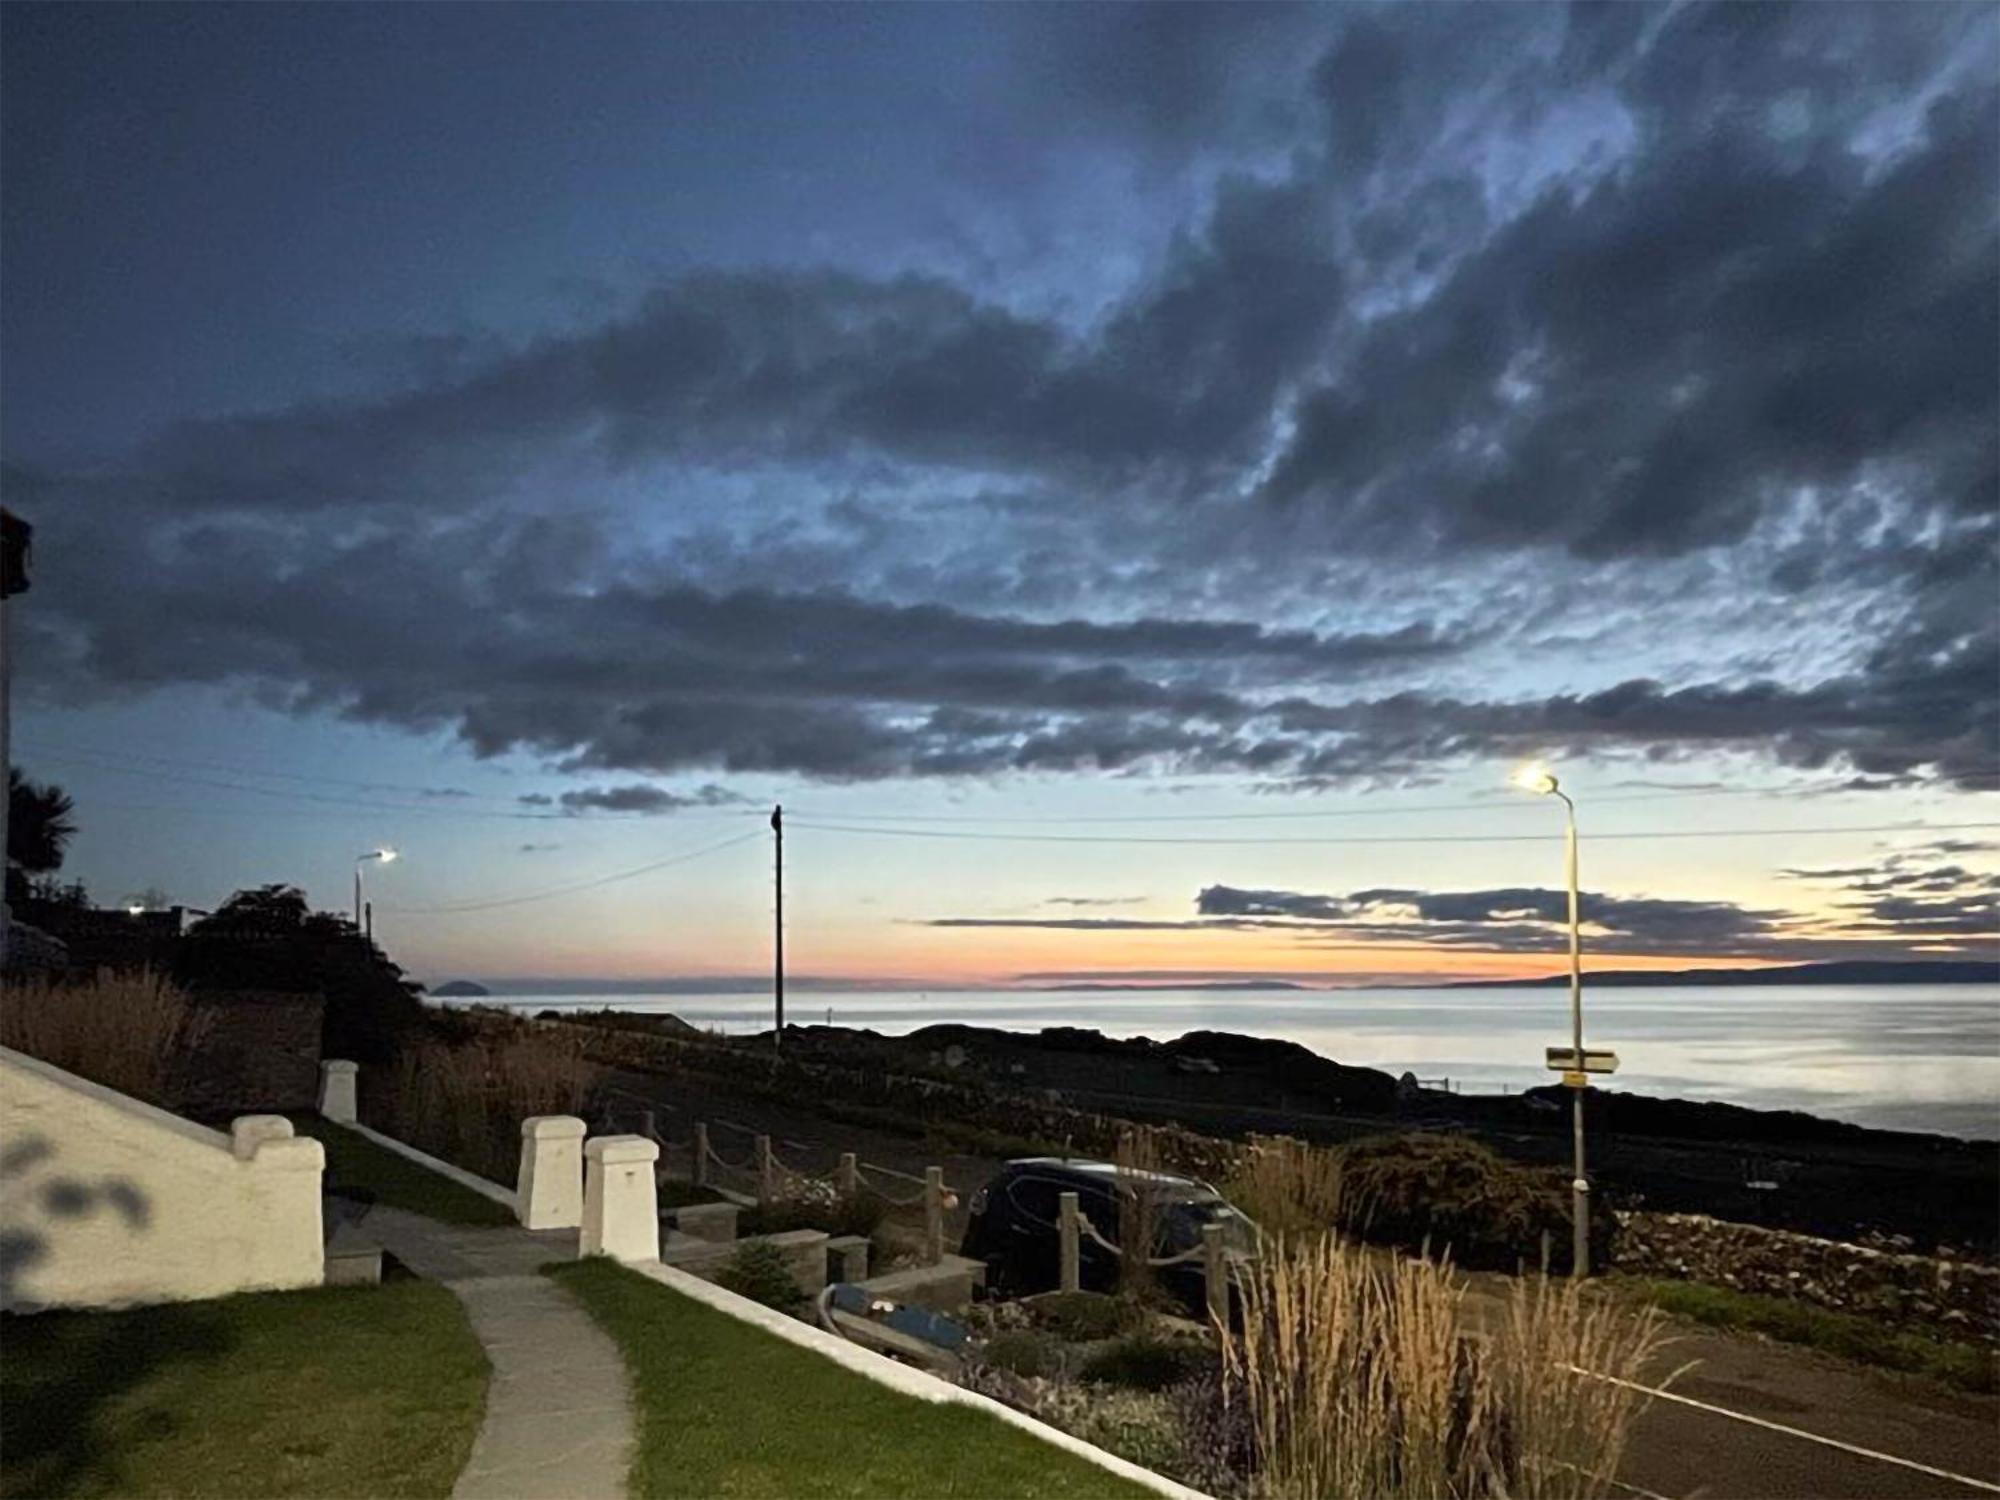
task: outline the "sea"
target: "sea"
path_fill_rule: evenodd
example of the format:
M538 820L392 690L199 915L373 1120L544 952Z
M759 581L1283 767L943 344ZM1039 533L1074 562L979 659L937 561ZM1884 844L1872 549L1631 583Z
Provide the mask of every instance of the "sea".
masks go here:
M1585 1046L1616 1052L1619 1067L1601 1086L1643 1094L1794 1110L1873 1127L2000 1139L2000 984L1955 985L1585 988ZM1525 987L1484 989L1274 990L937 990L926 992L795 992L786 997L789 1024L827 1023L897 1035L943 1021L1024 1031L1063 1026L1165 1041L1195 1030L1222 1030L1290 1040L1340 1062L1418 1076L1468 1094L1510 1092L1556 1079L1545 1067L1545 1049L1571 1040L1567 990ZM735 1034L767 1030L772 1018L769 994L568 994L496 994L484 1002L521 1010L602 1008L670 1013L697 1027Z

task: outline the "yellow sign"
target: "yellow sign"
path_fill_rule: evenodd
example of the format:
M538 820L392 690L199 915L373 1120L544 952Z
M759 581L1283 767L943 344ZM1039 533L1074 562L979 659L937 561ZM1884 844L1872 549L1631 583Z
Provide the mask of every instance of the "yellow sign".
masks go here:
M1565 1071L1562 1075L1562 1081L1565 1086L1577 1089L1582 1089L1590 1086L1589 1075L1580 1071Z

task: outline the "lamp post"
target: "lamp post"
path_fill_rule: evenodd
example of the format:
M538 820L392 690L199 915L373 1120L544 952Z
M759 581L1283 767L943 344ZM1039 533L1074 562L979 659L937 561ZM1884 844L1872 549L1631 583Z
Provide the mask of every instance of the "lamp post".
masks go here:
M383 847L357 856L354 871L353 920L357 931L365 937L372 937L372 933L364 930L363 867L368 861L378 861L385 864L393 861L399 856L393 848Z
M1557 778L1542 765L1532 764L1515 773L1514 784L1530 792L1558 797L1566 810L1565 867L1567 889L1572 1035L1572 1079L1583 1077L1584 1054L1581 994L1578 850L1575 804L1561 789ZM1572 1083L1573 1141L1572 1215L1573 1219L1573 1276L1580 1278L1587 1274L1589 1246L1588 1208L1590 1187L1586 1171L1584 1114L1584 1096L1587 1084Z

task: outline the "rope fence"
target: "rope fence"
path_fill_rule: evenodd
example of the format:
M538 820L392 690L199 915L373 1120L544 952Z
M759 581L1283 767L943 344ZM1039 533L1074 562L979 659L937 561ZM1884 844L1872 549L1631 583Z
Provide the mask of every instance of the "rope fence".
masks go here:
M656 1110L663 1107L654 1100L620 1088L606 1091L616 1104L601 1111L607 1125L632 1122L632 1132L655 1142L661 1148L661 1169L671 1176L677 1163L685 1166L685 1176L698 1186L714 1188L720 1177L753 1193L760 1207L783 1200L824 1196L832 1201L848 1201L866 1194L893 1212L922 1210L924 1259L936 1265L944 1258L944 1215L958 1204L958 1194L944 1182L942 1167L932 1166L921 1176L860 1159L853 1151L840 1153L832 1173L809 1171L779 1157L772 1135L732 1120L717 1116L692 1122L691 1141L667 1141L658 1128ZM717 1149L711 1133L716 1126L751 1139L748 1156L735 1160ZM883 1185L884 1180L914 1185L915 1193L895 1193ZM800 1151L813 1150L809 1143L786 1140L781 1144Z
M1176 1255L1146 1258L1144 1264L1151 1268L1165 1268L1198 1260L1202 1263L1205 1302L1211 1321L1227 1328L1229 1315L1229 1257L1221 1224L1202 1224L1200 1244ZM1082 1208L1078 1192L1064 1192L1059 1195L1058 1222L1061 1291L1071 1294L1081 1290L1081 1245L1085 1236L1121 1263L1125 1258L1125 1250L1103 1237Z

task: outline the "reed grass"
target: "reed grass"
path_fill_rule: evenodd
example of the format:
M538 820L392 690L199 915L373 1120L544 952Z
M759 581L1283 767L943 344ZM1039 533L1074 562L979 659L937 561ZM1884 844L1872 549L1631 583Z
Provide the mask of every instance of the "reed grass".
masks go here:
M1506 1492L1515 1500L1586 1500L1610 1492L1606 1478L1617 1473L1632 1424L1649 1398L1612 1380L1636 1382L1666 1341L1662 1316L1653 1308L1632 1309L1569 1277L1521 1276L1512 1285L1501 1327L1495 1337L1494 1394L1513 1438Z
M366 1112L375 1128L492 1181L510 1183L517 1172L520 1122L535 1115L581 1114L598 1073L575 1042L554 1036L532 1033L514 1037L476 1039L458 1046L420 1045L400 1052L383 1086L364 1089Z
M1570 1500L1608 1494L1641 1394L1575 1373L1577 1369L1634 1379L1660 1343L1658 1319L1624 1311L1573 1286L1523 1277L1493 1329L1478 1335L1465 1326L1464 1289L1446 1262L1381 1256L1328 1234L1271 1240L1243 1277L1243 1323L1222 1336L1225 1398L1241 1403L1248 1429L1253 1492L1270 1500Z
M1141 1125L1121 1129L1114 1154L1119 1190L1119 1293L1145 1303L1158 1300L1163 1296L1149 1258L1158 1252L1165 1201L1160 1152L1152 1132Z
M0 1011L0 1045L34 1056L73 1074L161 1107L171 1107L174 1076L184 1054L194 1045L207 1020L184 993L161 976L144 971L102 972L94 979L78 983L55 982L39 977L10 983Z

